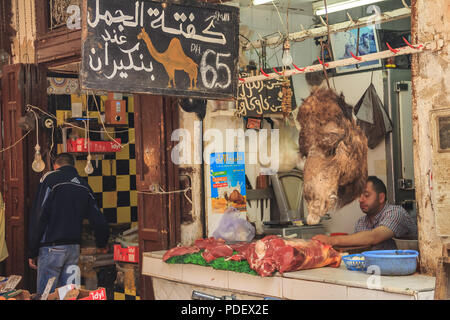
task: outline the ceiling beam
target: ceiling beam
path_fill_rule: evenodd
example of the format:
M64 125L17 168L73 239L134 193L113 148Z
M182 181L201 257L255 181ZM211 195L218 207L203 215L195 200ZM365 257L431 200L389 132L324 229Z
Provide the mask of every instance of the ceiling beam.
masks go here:
M403 8L398 9L388 12L382 13L379 15L373 15L354 20L349 15L349 20L341 23L334 24L329 26L329 34L364 27L370 25L384 23L406 18L411 16L411 9L406 7ZM288 37L291 42L298 42L309 38L313 38L328 35L328 29L325 22L323 26L289 34ZM269 46L281 43L283 42L285 35L279 34L280 35L265 39L261 39L251 42L246 43L242 48L245 50L261 48L263 46Z

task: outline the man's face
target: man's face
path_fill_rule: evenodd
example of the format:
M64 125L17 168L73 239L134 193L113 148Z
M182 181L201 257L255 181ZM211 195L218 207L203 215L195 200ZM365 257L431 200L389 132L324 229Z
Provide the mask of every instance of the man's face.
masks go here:
M373 183L369 181L366 185L365 189L361 196L359 200L361 209L365 214L370 215L376 214L382 208L380 208L384 203L384 193L377 194L373 187Z

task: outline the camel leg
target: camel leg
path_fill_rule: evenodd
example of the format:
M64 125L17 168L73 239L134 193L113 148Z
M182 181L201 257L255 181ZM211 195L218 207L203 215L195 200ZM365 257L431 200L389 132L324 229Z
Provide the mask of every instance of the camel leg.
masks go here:
M173 87L174 89L175 87L175 79L174 81L175 74L175 70L171 70L168 72L169 76L169 87ZM170 82L172 82L172 86L170 84Z
M196 80L195 76L191 75L190 76L190 89L191 89L195 90L196 88Z
M198 74L197 70L198 71L196 67L194 70L194 78L193 76L194 82L194 89L197 89L197 78Z

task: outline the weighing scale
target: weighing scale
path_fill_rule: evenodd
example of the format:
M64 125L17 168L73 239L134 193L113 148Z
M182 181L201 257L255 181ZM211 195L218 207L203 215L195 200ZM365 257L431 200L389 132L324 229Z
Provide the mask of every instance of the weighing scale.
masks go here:
M267 221L263 222L263 230L265 235L279 235L283 237L309 239L315 235L320 234L326 234L325 227L320 223L316 225L307 225L305 215L306 209L304 206L302 190L303 192L303 173L297 170L293 170L288 172L275 174L270 176L274 197L276 201L275 211L271 221ZM297 207L295 208L289 208L285 190L281 181L287 177L299 179L299 191ZM328 214L321 218L321 221L331 219Z

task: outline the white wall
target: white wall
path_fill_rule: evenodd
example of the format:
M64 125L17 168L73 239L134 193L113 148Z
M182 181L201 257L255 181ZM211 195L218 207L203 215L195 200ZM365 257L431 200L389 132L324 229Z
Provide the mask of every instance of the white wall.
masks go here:
M330 84L338 93L343 92L347 102L353 106L356 104L370 84L372 71L370 72L357 73L346 75L338 76L331 80L330 78ZM360 209L358 199L350 204L331 214L332 219L324 223L328 232L343 232L352 233L355 224L358 218L364 215ZM369 148L368 155L368 175L375 175L381 179L387 185L386 154L384 140L374 150ZM383 88L383 84L382 71L373 71L373 84L382 102L384 93Z
M235 106L233 101L229 102L225 101L215 101L209 100L207 106L207 112L205 116L203 130L204 139L209 139L209 141L203 141L203 148L204 151L203 156L204 164L203 168L204 172L205 194L206 200L206 230L207 236L211 236L218 226L223 214L213 213L212 211L211 194L211 180L209 160L211 152L230 152L234 151L245 152L244 148L239 151L236 145L234 150L227 149L226 132L227 129L243 129L243 120L234 116L229 116L227 112L225 115L217 115L221 111L234 110ZM222 141L216 141L214 135L214 130L219 130L222 135ZM241 213L241 217L245 219L246 215L245 213ZM217 148L214 151L211 147ZM219 148L221 144L223 148Z
M190 152L190 158L187 163L180 164L180 168L186 168L191 180L192 211L191 213L193 221L189 223L181 223L181 245L191 246L197 238L201 238L203 234L202 219L202 214L203 196L201 193L202 176L201 171L204 167L195 159L196 146L201 146L202 141L201 134L196 126L201 126L201 123L195 113L187 113L180 108L180 128L187 130L188 134L180 139L190 138L190 145L183 151Z

